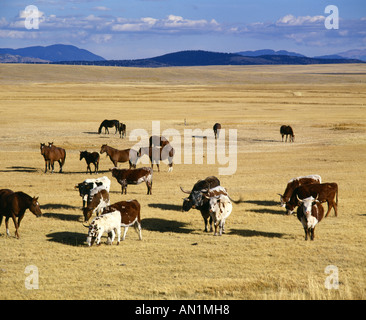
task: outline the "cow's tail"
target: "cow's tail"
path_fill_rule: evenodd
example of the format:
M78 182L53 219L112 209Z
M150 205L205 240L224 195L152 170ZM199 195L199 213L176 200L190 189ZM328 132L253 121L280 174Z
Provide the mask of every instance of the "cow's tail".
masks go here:
M228 196L231 202L236 203L234 204L239 204L243 202L245 201L243 200L241 195L239 199L240 200L234 200L229 196Z

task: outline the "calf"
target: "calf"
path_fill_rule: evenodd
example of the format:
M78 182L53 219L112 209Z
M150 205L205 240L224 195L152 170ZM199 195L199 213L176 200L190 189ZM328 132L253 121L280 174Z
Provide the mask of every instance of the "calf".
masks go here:
M109 194L107 190L105 190L102 186L92 190L88 198L88 202L86 207L83 208L84 222L87 222L93 214L94 212L98 216L102 213L103 209L110 204Z
M109 169L112 173L112 175L122 187L122 194L127 192L127 185L132 184L137 185L145 181L147 188L147 194L152 194L152 176L153 172L152 168L143 167L136 169L121 169L115 168Z
M333 207L336 216L337 216L338 196L338 185L335 183L324 183L322 184L314 184L301 186L295 189L289 201L286 205L287 213L292 214L295 207L299 205L300 201L297 199L304 199L312 196L313 198L317 197L318 202L327 202L328 206L328 210L325 216L326 218ZM336 201L333 199L336 198Z
M104 212L112 212L116 211L121 213L121 218L120 223L121 227L124 227L124 233L122 239L124 241L129 227L133 225L135 229L139 236L139 239L142 240L141 226L140 207L140 203L136 200L130 200L128 201L121 201L113 204L105 208Z
M302 200L298 198L298 200L301 204L297 210L297 216L298 220L302 223L305 233L305 240L308 240L308 236L310 236L310 240L314 240L315 234L314 235L315 227L322 219L324 215L324 209L321 204L317 199L311 196Z
M109 244L112 244L115 238L115 233L117 233L118 240L117 241L117 245L119 245L121 232L120 230L121 220L121 213L116 210L115 211L107 213L97 217L93 220L88 228L89 228L88 234L87 241L88 246L92 246L96 240L96 245L100 245L101 238L104 232L111 233L111 238L108 237Z
M221 236L225 232L224 228L226 220L229 216L231 214L232 210L233 207L229 197L223 194L222 194L218 196L211 197L209 201L209 212L214 222L215 229L214 236L220 235ZM219 234L218 231L218 226L219 228Z
M295 178L292 179L288 181L286 188L283 194L284 195L279 194L277 195L280 195L281 207L285 207L287 202L289 201L294 190L298 187L302 185L313 184L320 184L321 182L321 176L319 175L309 175L307 176L302 176Z
M103 186L103 188L109 192L111 182L109 178L105 176L102 176L104 177L93 179L87 179L75 186L75 189L79 189L79 193L83 200L83 208L84 208L90 194L93 189Z

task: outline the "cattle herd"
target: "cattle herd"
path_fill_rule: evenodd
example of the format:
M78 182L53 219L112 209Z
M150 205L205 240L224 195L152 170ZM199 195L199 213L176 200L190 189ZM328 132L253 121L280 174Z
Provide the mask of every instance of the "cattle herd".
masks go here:
M121 227L124 227L123 241L129 227L133 225L141 241L142 237L141 226L140 204L137 200L121 201L110 205L109 194L111 181L107 176L94 179L87 179L75 186L82 199L83 225L89 229L86 241L89 247L95 242L99 246L103 233L108 233L108 243L112 244L116 236L118 245L121 237ZM314 240L314 228L324 217L324 210L322 203L327 202L328 208L325 217L327 217L332 207L337 217L338 195L338 185L334 183L322 183L320 175L310 175L293 178L289 181L283 194L279 194L281 206L286 208L288 214L292 214L297 206L297 217L305 230L305 240L309 239ZM155 158L151 154L157 154L160 160L169 160L169 172L172 171L174 151L165 137L151 136L149 140L149 146L136 151L130 149L118 150L103 144L100 151L108 155L114 166L110 171L112 175L122 187L122 194L126 194L128 184L137 185L145 181L148 196L152 194L153 163ZM214 232L215 236L225 234L225 222L233 210L233 204L241 203L242 199L234 200L230 197L226 189L220 185L219 178L211 176L196 182L191 190L180 189L189 196L183 200L182 210L196 209L200 211L204 221L204 232ZM10 237L8 221L11 217L16 228L15 235L19 239L19 226L27 208L38 217L42 215L38 199L21 192L15 192L9 189L0 189L0 227L4 216L6 227L6 234ZM40 143L40 150L45 162L45 173L49 170L54 171L54 162L58 162L61 173L66 157L66 152L63 148L57 147L53 143ZM99 152L80 151L80 160L85 159L87 166L86 172L92 174L90 164L94 164L94 173L98 173L99 167ZM123 139L126 134L126 125L121 123L117 120L104 120L97 131L101 133L103 126L109 134L108 128L113 126ZM289 142L294 142L294 134L291 126L281 126L280 131L283 140L284 136L290 136ZM149 155L151 167L136 168L137 160L145 154ZM129 169L117 169L117 162L129 162ZM213 127L215 138L219 136L221 125L217 122ZM94 214L96 216L89 225L86 225Z

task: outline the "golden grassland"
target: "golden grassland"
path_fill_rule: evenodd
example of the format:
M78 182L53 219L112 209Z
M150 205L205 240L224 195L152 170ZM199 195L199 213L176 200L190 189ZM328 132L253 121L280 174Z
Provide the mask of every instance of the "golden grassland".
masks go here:
M37 218L27 211L20 227L20 240L15 239L13 222L9 221L11 237L6 237L4 221L0 230L0 299L314 299L365 299L366 182L366 66L360 65L206 67L149 69L111 67L1 64L0 69L0 167L1 187L38 196L44 217ZM103 143L123 150L137 143L128 139L131 130L141 128L151 133L153 120L160 121L161 131L172 127L183 135L185 129L209 129L217 120L226 129L237 129L237 169L234 175L217 175L222 164L207 164L205 155L203 164L177 164L172 173L168 173L166 164L161 164L161 172L154 171L152 195L146 195L146 185L129 186L127 195L121 195L120 186L107 170L114 165L102 154L99 174L91 177L106 175L111 179L111 202L136 198L141 204L143 241L131 227L125 241L118 245L108 246L104 235L101 246L88 248L85 243L87 231L81 224L81 199L74 186L88 177L84 160L79 162L79 150L98 151ZM280 206L278 193L284 192L287 181L295 176L320 173L324 182L337 182L339 186L339 215L335 218L333 212L317 226L315 240L306 242L301 224L294 215L288 216ZM226 233L219 238L203 231L203 221L198 210L181 212L183 194L178 186L189 190L196 181L215 174L233 198L243 197L244 203L235 205L226 225ZM39 149L40 142L52 142L66 149L67 155L63 174L55 173L44 173L44 162ZM118 119L127 124L127 139L121 139L116 135L95 134L102 119ZM39 290L25 289L25 267L35 265L39 271ZM335 265L339 272L339 289L325 289L325 267ZM281 124L290 124L296 133L295 143L282 143L279 130Z

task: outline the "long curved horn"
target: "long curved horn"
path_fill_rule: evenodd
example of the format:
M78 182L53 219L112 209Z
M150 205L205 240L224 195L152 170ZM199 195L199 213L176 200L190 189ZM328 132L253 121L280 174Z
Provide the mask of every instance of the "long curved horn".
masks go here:
M300 201L302 204L303 202L304 201L300 199L296 193L296 196L299 202Z
M181 191L185 193L190 194L190 192L185 190L180 186Z
M87 228L89 228L90 225L86 226L83 222L82 225Z
M315 197L314 202L317 202L318 200L319 194L317 194L316 199Z

